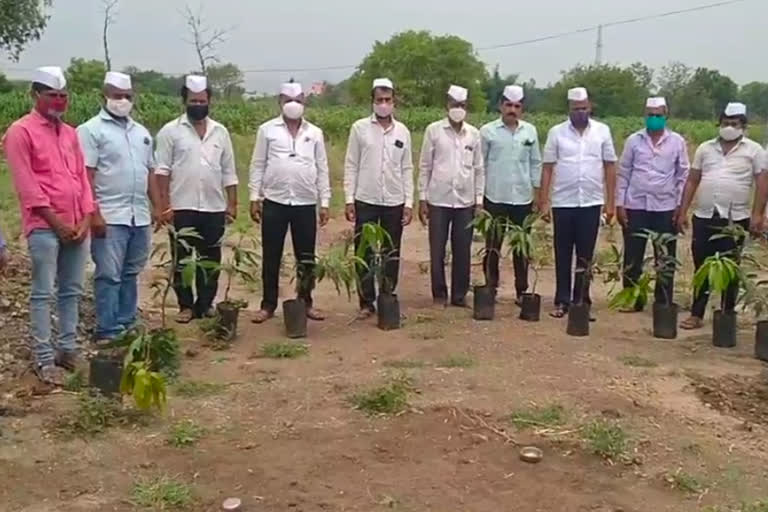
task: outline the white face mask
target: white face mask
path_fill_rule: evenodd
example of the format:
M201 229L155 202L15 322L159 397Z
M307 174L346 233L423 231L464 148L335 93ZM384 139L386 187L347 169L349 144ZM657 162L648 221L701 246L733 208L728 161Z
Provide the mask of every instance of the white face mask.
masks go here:
M733 141L744 135L744 131L742 128L738 128L731 126L725 126L720 128L720 136L723 140L728 141Z
M455 123L460 123L464 121L468 112L462 108L451 108L448 112L449 119Z
M283 114L287 119L296 120L302 118L304 111L304 105L298 102L294 101L289 101L283 105L282 110Z
M384 118L391 116L393 112L394 108L392 103L382 103L378 104L374 104L373 109L374 113L379 117Z
M109 112L118 117L128 117L133 109L133 103L129 100L124 98L119 100L107 98L106 107Z

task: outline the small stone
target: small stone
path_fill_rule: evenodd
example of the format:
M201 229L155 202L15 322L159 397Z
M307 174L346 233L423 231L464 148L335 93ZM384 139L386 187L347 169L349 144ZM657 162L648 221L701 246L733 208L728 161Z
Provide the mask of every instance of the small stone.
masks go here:
M239 498L227 498L222 505L222 510L227 511L236 511L241 510L241 506L242 502Z
M188 358L195 358L199 353L198 351L192 348L190 348L186 350L185 355Z

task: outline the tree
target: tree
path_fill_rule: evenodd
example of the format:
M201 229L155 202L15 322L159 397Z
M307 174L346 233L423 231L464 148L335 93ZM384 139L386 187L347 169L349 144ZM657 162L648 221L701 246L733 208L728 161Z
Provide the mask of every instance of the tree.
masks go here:
M446 102L446 93L451 84L461 85L469 90L471 108L477 111L484 111L487 106L483 86L488 76L485 66L477 57L470 43L456 36L434 36L427 31L407 31L395 35L386 42L375 41L372 51L366 56L350 79L350 90L354 99L361 104L370 102L371 81L379 77L389 77L395 82L399 103L408 106L424 106L443 107Z
M99 91L103 86L103 82L106 71L106 66L102 61L96 60L87 60L80 58L72 58L70 64L65 73L68 81L68 88L74 92L80 92Z
M238 65L231 63L210 65L207 70L207 74L209 83L216 93L226 98L240 98L245 93L245 89L241 86L244 82L244 76Z
M739 96L740 100L748 106L749 112L763 119L768 118L768 83L762 82L750 82L742 87Z
M714 107L711 115L717 117L724 109L728 103L735 100L738 94L738 85L729 77L722 74L718 71L705 68L697 68L688 85L695 91L705 91L707 95L712 101ZM690 93L694 91L686 91Z
M169 76L154 70L141 70L134 66L129 66L124 68L123 72L131 76L134 88L139 92L150 93L161 95L178 95L184 81L184 76Z
M487 108L487 112L494 112L498 110L498 103L506 85L516 84L520 74L511 74L504 78L500 75L499 69L499 65L497 64L491 77L484 83L483 87L485 95L488 101Z
M654 80L654 70L648 66L640 62L636 62L630 65L629 69L635 77L636 82L645 89L649 91L653 90Z
M117 14L116 10L119 0L102 0L104 10L103 31L102 35L103 37L103 43L106 68L109 72L112 68L108 36L110 27L115 23Z
M553 112L565 110L567 102L567 90L573 87L582 86L587 88L596 114L602 116L625 116L638 115L641 111L649 92L644 84L639 82L638 78L631 68L622 68L618 66L604 64L587 66L578 65L572 69L563 73L561 79L550 89L547 100L544 105L546 109Z
M49 18L45 9L51 5L51 0L0 0L0 51L6 52L11 60L18 61L20 54L29 42L40 38Z
M185 41L193 46L200 66L199 71L205 75L211 63L217 63L220 61L217 51L218 46L226 41L226 37L232 29L225 29L215 28L205 25L202 19L202 7L201 5L195 13L188 4L183 12L190 35L191 39Z

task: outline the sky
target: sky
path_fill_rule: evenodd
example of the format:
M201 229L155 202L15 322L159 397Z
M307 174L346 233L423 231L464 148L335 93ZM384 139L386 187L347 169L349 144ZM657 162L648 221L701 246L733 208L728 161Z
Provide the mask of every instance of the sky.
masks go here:
M179 75L196 68L193 48L185 42L187 34L181 11L188 2L195 10L200 6L208 26L232 29L226 42L218 48L222 60L236 63L243 70L314 68L358 64L377 40L384 41L397 32L412 29L425 29L437 34L456 34L479 48L547 36L614 21L700 6L717 0L540 0L525 2L510 0L292 0L120 0L116 22L110 35L113 67L118 69L131 65ZM603 29L603 62L626 65L639 60L656 69L676 59L694 67L701 66L718 69L741 84L756 80L768 81L765 50L768 40L764 22L768 17L768 0L744 0L738 4ZM0 70L14 78L29 78L34 67L45 65L67 65L72 57L104 59L100 36L103 16L102 0L54 0L50 22L41 40L30 44L18 63L0 60ZM479 58L491 68L498 63L503 74L519 73L523 79L533 78L540 84L556 81L561 71L579 63L592 63L595 59L596 31L516 47L478 51ZM246 85L249 91L271 92L290 76L306 84L319 80L338 81L352 73L352 68L327 71L246 73Z

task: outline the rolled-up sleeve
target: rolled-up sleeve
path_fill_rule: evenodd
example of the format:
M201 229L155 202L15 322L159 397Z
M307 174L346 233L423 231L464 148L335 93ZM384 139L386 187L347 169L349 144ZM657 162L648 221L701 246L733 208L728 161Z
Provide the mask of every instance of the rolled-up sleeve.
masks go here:
M250 201L259 201L263 199L263 192L262 188L267 159L268 146L267 139L264 127L262 125L257 132L255 145L251 161L249 175L249 179Z
M616 206L620 207L624 207L626 202L626 196L630 181L634 161L635 143L635 136L630 136L626 141L620 161L617 176L615 199Z
M50 206L50 200L39 185L31 164L31 154L32 148L29 134L23 127L13 126L7 131L3 141L3 145L7 162L17 191L22 208L29 210Z
M344 171L344 183L343 185L346 205L354 203L355 196L357 188L357 183L360 164L361 152L360 145L358 139L357 125L353 125L350 131L345 158Z
M98 142L91 128L87 123L80 125L77 129L77 133L84 158L85 166L91 168L98 168L99 155Z
M548 133L548 134L543 153L542 158L543 163L548 164L553 164L557 162L558 158L558 134L555 126Z
M155 170L156 175L170 176L173 165L173 139L169 127L164 127L157 135L156 139L155 162L156 165Z
M612 136L610 129L607 129L604 139L602 143L602 158L604 162L615 163L618 159L615 148Z
M425 132L422 143L419 164L418 192L420 201L427 201L427 193L433 168L434 150L434 146L432 140L432 135L430 132L430 127L428 127Z
M225 128L221 128L224 130L223 150L221 159L222 173L222 183L225 188L238 185L239 181L238 178L232 141L229 133Z

